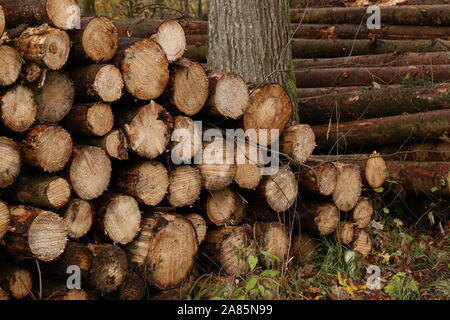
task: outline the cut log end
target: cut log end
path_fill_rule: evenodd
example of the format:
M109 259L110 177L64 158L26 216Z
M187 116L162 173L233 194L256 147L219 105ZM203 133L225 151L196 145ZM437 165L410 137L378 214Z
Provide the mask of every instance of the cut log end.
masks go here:
M66 164L69 160L72 153L72 139L69 133L61 127L57 126L40 125L32 128L27 134L23 144L22 151L25 160L29 165L40 168L46 172L53 172L60 171Z
M256 241L257 241L259 250L270 253L274 256L272 257L265 255L261 259L264 265L268 268L272 268L275 266L279 266L286 262L290 247L290 241L289 234L287 230L283 224L278 222L274 222L272 223L263 223L255 225L254 229Z
M350 222L341 222L336 232L337 232L337 236L338 240L339 241L343 244L347 245L351 243L352 242L354 238L355 228L355 224Z
M5 17L4 12L2 7L0 5L0 37L2 36L5 29Z
M262 179L263 156L261 151L258 147L253 144L241 143L238 142L236 149L236 160L237 168L234 180L241 188L248 189L253 189L257 188Z
M171 155L173 164L191 163L191 159L201 151L201 143L197 143L196 141L201 141L201 132L196 127L194 122L191 118L182 116L178 116L174 118L174 129L172 133L171 140L172 141L171 148L172 146Z
M230 73L216 73L211 76L210 99L209 104L211 108L211 113L227 118L236 119L240 118L246 111L249 105L249 91L247 85L243 79L243 78L236 74Z
M4 137L0 137L0 154L2 155L0 158L0 188L4 188L12 185L18 176L20 172L21 168L21 157L20 153L19 148L15 142L11 139Z
M385 160L381 157L379 153L374 152L366 162L365 167L365 179L370 187L374 188L378 188L383 185L387 178L387 168Z
M281 150L296 161L300 163L305 163L312 154L316 146L315 135L313 131L309 125L296 125L290 127L283 132L281 139Z
M150 39L146 39L135 43L126 49L124 58L121 64L121 70L124 77L124 82L128 92L136 98L142 100L149 100L158 98L164 91L167 85L169 78L168 61L164 52L158 44Z
M354 222L357 226L357 227L361 229L365 229L370 223L373 215L374 213L373 205L371 200L365 197L361 197L356 206L353 210L352 217Z
M32 90L21 85L18 85L9 90L2 96L0 96L0 105L1 121L4 127L11 131L21 133L27 130L35 121L37 112L37 107Z
M103 194L109 184L111 175L111 162L109 158L103 150L96 147L84 146L77 148L74 152L74 156L71 163L69 173L71 184L76 194L83 200L91 200L96 198Z
M330 163L321 163L314 161L310 161L306 163L313 169L303 167L300 172L299 181L300 185L313 192L317 192L325 196L331 196L335 190L337 183L338 176L337 169L334 164Z
M198 242L199 246L204 240L206 236L207 230L207 225L205 219L201 216L197 214L194 213L186 215L186 217L193 225L196 232Z
M10 224L10 215L8 207L4 202L0 201L0 240L4 237L9 230Z
M133 197L122 195L116 195L109 197L108 195L104 205L101 207L99 215L101 216L102 224L101 222L102 230L106 236L114 242L124 245L129 243L134 239L140 228L141 216L140 210L137 202Z
M333 200L338 208L343 211L349 211L353 209L356 205L361 195L362 189L362 182L360 169L358 166L349 164L335 163L338 170L338 178L336 188L333 194Z
M207 214L210 221L214 224L218 226L233 225L238 225L242 222L245 217L245 205L243 200L240 195L235 192L229 188L227 188L217 191L211 192L208 196L206 203Z
M90 203L84 200L79 199L75 199L70 202L62 215L66 226L69 237L73 239L78 239L86 235L91 228L93 220L94 213L93 208Z
M54 26L60 29L67 30L71 30L75 28L80 25L81 16L81 12L76 0L47 0L46 3L46 8L47 16Z
M33 281L31 273L27 269L10 265L2 265L0 268L1 275L0 276L0 281L8 294L9 292L9 296L15 299L22 299L28 296L33 286Z
M71 107L72 107L75 95L75 89L72 80L64 73L56 71L51 71L46 73L44 84L42 88L36 88L34 91L36 101L38 105L37 110L37 120L42 123L56 123L63 119L70 111Z
M183 28L179 22L175 20L166 21L160 25L156 34L152 37L162 48L166 55L169 62L173 62L177 60L182 57L186 49L186 40L185 33Z
M46 191L46 197L49 203L52 208L58 209L62 208L66 204L67 204L70 198L71 192L70 185L66 179L57 177L48 184Z
M114 130L107 134L105 138L104 145L105 150L110 157L120 160L128 160L129 157L128 152L129 144L127 139L124 133L120 130Z
M0 48L0 55L2 58L0 62L0 67L2 71L0 74L0 86L7 86L11 85L16 82L19 77L22 66L22 59L20 55L14 48L7 46L1 45ZM2 12L0 8L0 38L2 34L1 18Z
M354 241L352 245L353 251L357 252L365 256L369 255L372 249L372 241L370 236L366 231L362 230L356 230L355 233L354 237Z
M175 168L170 174L170 183L168 193L168 200L171 205L175 207L183 207L192 205L200 198L200 194L202 185L202 179L200 174L197 169L189 166L181 166Z
M63 67L66 62L67 61L70 49L70 40L68 36L65 32L57 30L53 30L46 38L44 44L44 53L42 61L49 69L53 70L57 70Z
M280 167L278 172L270 176L266 176L262 184L262 192L265 197L268 204L274 211L279 213L284 212L291 208L295 202L297 198L298 192L298 183L293 172L291 171L289 167Z
M319 234L324 236L332 234L336 230L338 226L340 217L339 216L339 210L335 205L331 204L322 204L314 207L313 217L313 221L316 228Z
M33 256L45 262L53 261L61 255L65 248L67 240L67 233L63 219L56 214L51 212L45 212L38 215L33 221L28 231L28 242Z
M182 113L188 116L192 116L198 113L203 107L208 99L209 91L209 84L207 75L202 65L196 62L190 62L185 66L180 66L174 69L171 76L172 90L172 95L171 100L175 107Z
M316 249L319 245L317 241L310 236L306 234L301 234L294 237L291 253L294 259L298 263L303 263L312 257Z
M96 17L89 20L89 21L85 27L81 40L81 45L85 54L89 60L95 63L102 63L110 61L114 56L118 48L118 30L112 20L106 17Z

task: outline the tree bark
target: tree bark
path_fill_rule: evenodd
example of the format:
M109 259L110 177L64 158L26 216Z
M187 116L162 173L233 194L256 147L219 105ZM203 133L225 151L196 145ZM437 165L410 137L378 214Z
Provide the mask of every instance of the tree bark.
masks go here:
M101 148L106 152L109 157L120 160L128 160L129 158L128 149L129 151L129 144L128 140L126 136L121 129L113 130L108 133L102 137L90 137L82 140L84 144L89 145L95 146Z
M76 28L80 22L80 9L75 0L24 0L19 2L15 0L1 0L0 4L3 8L5 16L6 24L8 28L19 26L21 24L35 25L47 23L57 28L65 30L71 30Z
M327 68L300 70L296 70L297 87L313 87L354 86L359 85L368 86L372 85L374 81L383 84L401 84L407 79L414 81L420 80L436 82L444 82L450 79L450 65L411 65L402 67L375 67L353 68Z
M414 113L430 111L438 109L450 109L450 85L446 83L436 85L421 87L414 87L384 88L369 90L363 89L358 92L338 95L332 94L301 99L299 101L301 120L307 123L314 124L325 124L330 122L345 121L350 121L354 119L364 119L387 116L393 116L408 113ZM397 107L391 108L392 104Z
M406 115L355 121L329 125L317 126L312 127L315 133L319 150L327 152L336 148L340 149L350 150L361 149L365 147L404 143L405 141L412 142L421 142L425 140L436 140L444 136L450 127L450 110L437 110L428 112Z
M199 245L204 241L208 229L207 224L204 218L200 215L193 213L186 215L186 217L192 224L193 225L196 232L198 244Z
M259 84L270 82L277 83L285 88L294 106L297 97L295 91L294 76L292 72L292 57L289 48L289 41L291 29L289 18L289 1L284 0L268 1L270 0L257 1L253 0L249 1L235 0L226 3L218 0L209 2L209 48L208 69L221 72L233 72L241 75L247 82ZM294 111L294 120L297 115ZM256 64L260 68L254 68Z
M407 145L403 147L390 146L381 148L380 151L388 160L409 161L424 162L428 161L435 162L439 161L446 162L450 162L450 143L446 142L433 141L424 143Z

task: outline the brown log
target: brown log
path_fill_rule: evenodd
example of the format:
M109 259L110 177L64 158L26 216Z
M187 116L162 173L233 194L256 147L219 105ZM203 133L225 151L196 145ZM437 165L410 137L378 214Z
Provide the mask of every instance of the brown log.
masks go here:
M207 59L208 49L206 45L205 46L187 45L187 49L185 53L184 57L198 62L201 63L206 63Z
M2 156L0 159L0 188L4 188L12 185L18 176L20 172L21 168L21 157L19 148L13 140L6 137L0 137L0 153Z
M373 205L371 199L370 199L366 197L361 197L352 212L352 219L356 226L361 229L364 229L369 226L370 222L371 222L374 211Z
M298 193L298 184L294 174L289 167L286 166L280 167L276 173L268 176L265 176L259 188L260 193L264 196L268 204L275 212L279 213L287 211L292 207L297 199Z
M153 19L131 18L125 18L123 19L115 19L114 22L118 28L120 37L134 37L147 38L151 36L154 30L164 22L163 20ZM195 35L193 34L202 35L207 34L208 30L208 22L201 20L181 20L177 22L182 25L185 35Z
M22 143L22 150L23 160L29 165L50 173L60 171L67 163L71 157L73 146L70 134L64 129L62 127L50 125L37 125L39 126L32 127L26 134Z
M42 86L40 85L33 85L34 96L37 103L37 120L41 123L48 123L52 124L60 121L68 114L72 107L75 95L75 89L72 80L64 73L56 71L50 71L45 74L45 79Z
M188 116L192 116L198 113L203 107L208 99L209 89L209 84L208 77L202 65L196 62L184 58L176 62L176 63L170 74L170 79L168 88L171 102L177 111Z
M365 256L369 255L372 249L372 241L370 236L366 231L362 230L357 230L355 231L354 240L352 246L353 251L357 252Z
M140 202L148 206L156 206L163 200L168 190L169 184L169 175L167 170L161 163L154 161L147 161L135 163L118 171L117 175L117 179L115 184L120 191L136 198Z
M92 293L83 289L69 289L66 283L62 283L62 284L46 281L46 285L43 289L43 296L45 300L58 301L77 301L94 300L92 297Z
M131 301L137 301L143 299L147 290L145 280L141 276L136 273L132 272L128 272L128 273L123 282L119 287L117 293L116 297L118 300Z
M371 5L388 6L420 5L433 5L448 4L448 0L387 0L344 0L346 1L338 0L293 0L292 8L313 8L336 7L363 7Z
M408 145L400 148L399 147L391 146L381 148L380 152L389 160L408 161L416 161L420 162L431 161L450 161L450 143L442 142L434 141L436 142L430 141L432 142L428 142L417 144Z
M325 59L318 59L314 58L310 59L298 59L294 61L295 69L318 68L340 68L375 67L379 67L421 65L447 65L450 61L450 53L446 51L441 52L414 52L392 53L373 55L368 55L344 57Z
M103 64L93 64L88 66L78 67L71 70L71 75L74 81L78 101L91 101L100 100L106 102L113 102L119 99L122 95L122 90L124 85L122 75L119 69L113 65Z
M350 87L338 87L316 88L297 88L297 96L303 101L304 98L316 97L326 95L332 94L336 95L343 94L357 94L363 90L367 90L374 89L373 87L365 86L354 86ZM393 85L391 86L383 86L383 88L397 88L401 85Z
M375 81L384 84L400 84L404 82L406 78L413 80L421 80L439 82L444 82L450 80L450 67L447 65L411 65L407 66L376 67L352 68L324 68L316 69L296 70L297 87L320 87L343 86L353 86L358 85L369 86Z
M92 200L102 195L107 188L109 184L111 176L111 162L109 158L103 150L97 147L87 146L76 146L74 149L73 155L69 169L69 178L74 191L82 200Z
M126 254L123 250L116 246L107 244L96 245L90 245L90 247L93 252L94 257L91 268L89 282L101 295L115 291L124 281L128 272L128 264Z
M282 133L280 142L281 148L281 152L286 154L295 161L299 163L304 163L312 154L316 146L314 133L309 125L295 125L288 128Z
M383 23L389 24L412 25L450 25L450 8L446 5L410 5L406 6L380 6L381 14L383 18ZM349 23L360 24L362 20L368 17L367 8L363 7L351 7L347 8L331 8L295 9L291 10L291 22L297 22L302 21L302 23L319 23L334 24Z
M231 184L233 181L237 168L236 164L234 162L234 147L224 139L216 137L214 141L210 143L204 143L204 147L202 153L202 163L198 165L201 174L203 179L203 187L209 191L217 191L223 189Z
M169 62L173 62L177 60L182 57L186 49L186 40L184 31L182 25L178 21L174 20L169 20L160 24L152 33L153 33L150 38L160 45L166 55Z
M246 214L244 201L238 193L229 188L225 188L218 191L214 191L208 194L206 201L206 210L209 221L217 226L227 226L240 225L244 219Z
M128 148L129 150L129 144L128 140L126 136L121 129L113 130L108 133L102 137L90 137L82 140L85 144L95 146L101 148L106 152L109 157L120 160L129 160Z
M82 62L105 63L111 60L114 56L118 48L118 30L112 20L106 17L83 17L81 20L80 28L71 33L71 39L73 43L71 56L75 61Z
M148 39L140 40L142 39L121 38L119 42L119 49L113 62L120 67L124 80L125 86L128 92L136 98L142 100L149 100L158 98L164 91L168 83L169 78L168 61L164 52L160 46L152 40Z
M14 45L16 49L23 57L25 59L52 70L58 70L62 68L66 62L68 58L70 50L70 39L66 32L52 28L45 25L38 27L31 27L22 32L20 36L14 40Z
M387 161L387 170L389 174L389 179L399 181L406 192L414 195L425 194L432 194L441 195L445 197L450 197L450 163L446 162L415 162Z
M338 177L336 187L333 193L332 198L339 210L344 211L349 211L353 209L357 204L362 192L362 181L361 172L359 166L351 164L346 164L338 162L334 162L335 165L338 170Z
M294 239L292 244L292 248L290 253L293 257L295 262L299 263L303 263L312 257L316 250L319 245L317 241L309 235L304 233L297 235Z
M50 24L59 29L68 30L74 29L80 24L80 8L75 0L26 0L18 2L14 0L2 0L0 3L2 5L5 16L6 24L7 27L14 27L23 24L33 25L46 23Z
M61 215L64 219L69 237L76 240L84 236L88 233L92 226L94 213L93 206L87 201L79 199L72 199L69 203Z
M33 92L28 88L21 85L18 85L0 94L0 107L1 125L9 131L21 133L27 130L35 121L37 112L37 106L33 96Z
M0 285L12 298L17 299L22 299L26 297L30 294L33 284L33 280L30 271L24 268L8 264L2 264L0 267Z
M97 228L100 234L116 243L124 245L130 243L134 239L140 228L141 220L141 213L137 202L133 197L117 194L107 193L97 200L96 216Z
M445 135L448 131L450 127L450 110L439 110L421 113L365 120L312 127L315 133L318 146L320 150L328 152L336 147L343 148L349 150L371 146L394 144L399 144L407 141L412 143L427 140L436 140Z
M328 163L321 160L312 160L310 159L305 163L308 167L302 165L298 174L296 174L298 182L299 182L300 188L304 188L308 191L326 196L332 195L336 187L338 176L337 170L336 166L332 163Z
M45 176L41 175L27 176L21 175L12 188L9 189L4 195L4 197L10 199L11 202L56 210L60 209L66 205L70 199L71 190L69 184L66 179L56 176Z
M94 136L103 136L110 132L114 124L114 116L111 108L109 104L98 102L100 103L87 103L74 105L69 114L65 120L66 127L75 135Z
M286 262L290 248L290 236L287 229L282 223L276 222L268 223L256 223L253 228L253 233L259 250L272 255L272 256L265 254L261 254L260 259L262 263L266 268L270 269L281 266Z
M206 111L214 116L236 119L240 118L246 111L249 106L249 91L247 85L243 79L243 78L236 74L232 73L216 72L209 76L210 81L209 90L209 99L207 103L208 106Z
M140 156L146 158L153 159L162 154L166 149L170 140L173 128L173 120L169 113L161 106L153 101L148 104L135 108L129 108L122 113L118 117L123 130L127 137L130 144L130 148Z
M236 146L235 160L237 167L236 173L234 177L234 181L240 188L253 190L257 188L262 179L262 168L264 164L263 154L258 146L252 143L246 143L242 141L237 141Z
M329 203L305 203L301 209L300 207L300 216L302 225L307 231L312 233L316 235L326 236L332 234L338 228L339 222L339 211L337 207L333 204Z
M180 166L173 168L170 172L170 183L169 185L167 199L170 205L174 207L179 207L192 206L200 198L200 194L202 185L202 178L198 170L190 166Z
M442 200L436 201L431 200L430 197L418 197L413 195L405 198L405 203L410 211L418 217L422 217L426 215L426 214L431 215L437 220L436 218L440 218L443 222L448 217L450 217L450 201L446 200Z
M351 222L340 222L336 231L336 235L337 241L345 245L348 245L353 242L354 238L355 230L355 224Z
M192 297L192 289L196 282L199 277L199 272L195 266L190 274L187 278L183 280L180 286L176 288L168 290L164 290L160 292L155 295L151 295L150 300L161 300L165 301L172 300L179 301L189 299L189 297Z
M11 233L6 240L8 250L15 255L24 256L29 256L34 257L45 262L53 261L61 255L65 248L67 240L67 234L64 222L57 214L32 207L20 206L10 206L11 222Z
M176 116L174 119L174 129L172 133L170 146L171 150L171 158L173 163L177 165L183 164L191 164L191 159L198 155L202 148L201 129L197 127L193 120L191 118L183 116Z
M376 151L371 154L361 154L341 155L313 156L310 158L322 161L329 161L349 163L357 165L360 167L365 184L373 188L378 188L382 186L386 180L388 176L387 177L386 163L383 157Z
M207 230L207 225L205 219L200 215L193 213L186 215L186 217L193 225L196 232L198 243L199 246L204 240L206 236Z
M147 224L149 235L147 242L148 247L145 264L144 273L148 284L161 290L166 290L178 287L182 282L190 273L194 265L194 261L198 248L197 240L194 228L190 221L183 217L175 214L168 214L156 213L143 220L143 224Z
M1 38L5 29L5 17L3 9L1 5L0 6L0 38Z
M208 230L206 238L203 244L204 253L211 259L217 263L224 272L231 276L235 276L244 275L250 271L247 261L247 257L252 253L252 249L251 238L246 227L236 226L234 227L224 227L214 230Z
M9 230L10 226L10 215L8 207L4 202L0 200L0 241L6 235Z
M90 271L91 270L94 257L92 252L87 245L77 242L69 241L64 252L59 259L50 265L45 270L53 276L61 280L67 280L69 267L76 266L80 268L80 273L83 280L88 279Z
M5 301L10 300L9 296L6 291L4 291L0 286L0 301Z
M11 85L16 82L19 77L22 66L22 59L19 53L15 49L9 46L0 45L0 55L2 58L0 61L0 67L2 71L0 74L0 86L7 86ZM2 33L1 28L1 5L0 8L0 38Z
M286 92L281 86L274 84L269 84L253 91L250 97L250 104L245 113L243 119L243 127L245 131L252 129L256 130L256 135L250 135L249 140L264 146L271 145L279 136L291 117L292 111L292 104Z

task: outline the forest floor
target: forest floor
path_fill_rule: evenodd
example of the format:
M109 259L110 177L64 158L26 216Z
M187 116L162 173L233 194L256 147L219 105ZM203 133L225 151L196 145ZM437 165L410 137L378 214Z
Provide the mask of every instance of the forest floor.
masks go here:
M443 221L437 225L432 221L425 219L412 223L389 214L377 213L371 226L368 230L373 239L373 251L367 258L356 255L347 247L328 238L322 238L318 249L299 265L287 262L287 267L277 269L263 270L257 259L247 258L252 271L249 275L234 279L230 284L229 279L216 274L205 274L196 281L189 294L189 299L271 299L294 300L320 300L324 299L343 300L437 300L450 299L450 221ZM380 286L375 288L370 284L378 284L374 280L378 279ZM379 278L373 271L379 271Z

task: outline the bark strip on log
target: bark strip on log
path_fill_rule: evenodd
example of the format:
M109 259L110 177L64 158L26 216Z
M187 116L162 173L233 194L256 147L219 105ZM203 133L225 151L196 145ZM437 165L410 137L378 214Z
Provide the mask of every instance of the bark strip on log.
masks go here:
M388 160L409 161L416 161L421 162L430 161L434 162L441 161L450 162L450 143L434 141L424 143L408 145L400 148L394 146L382 147L380 151Z
M90 137L82 140L85 144L95 146L101 148L106 152L109 157L120 160L129 160L128 148L129 150L129 144L128 140L126 136L121 129L111 131L103 137Z

